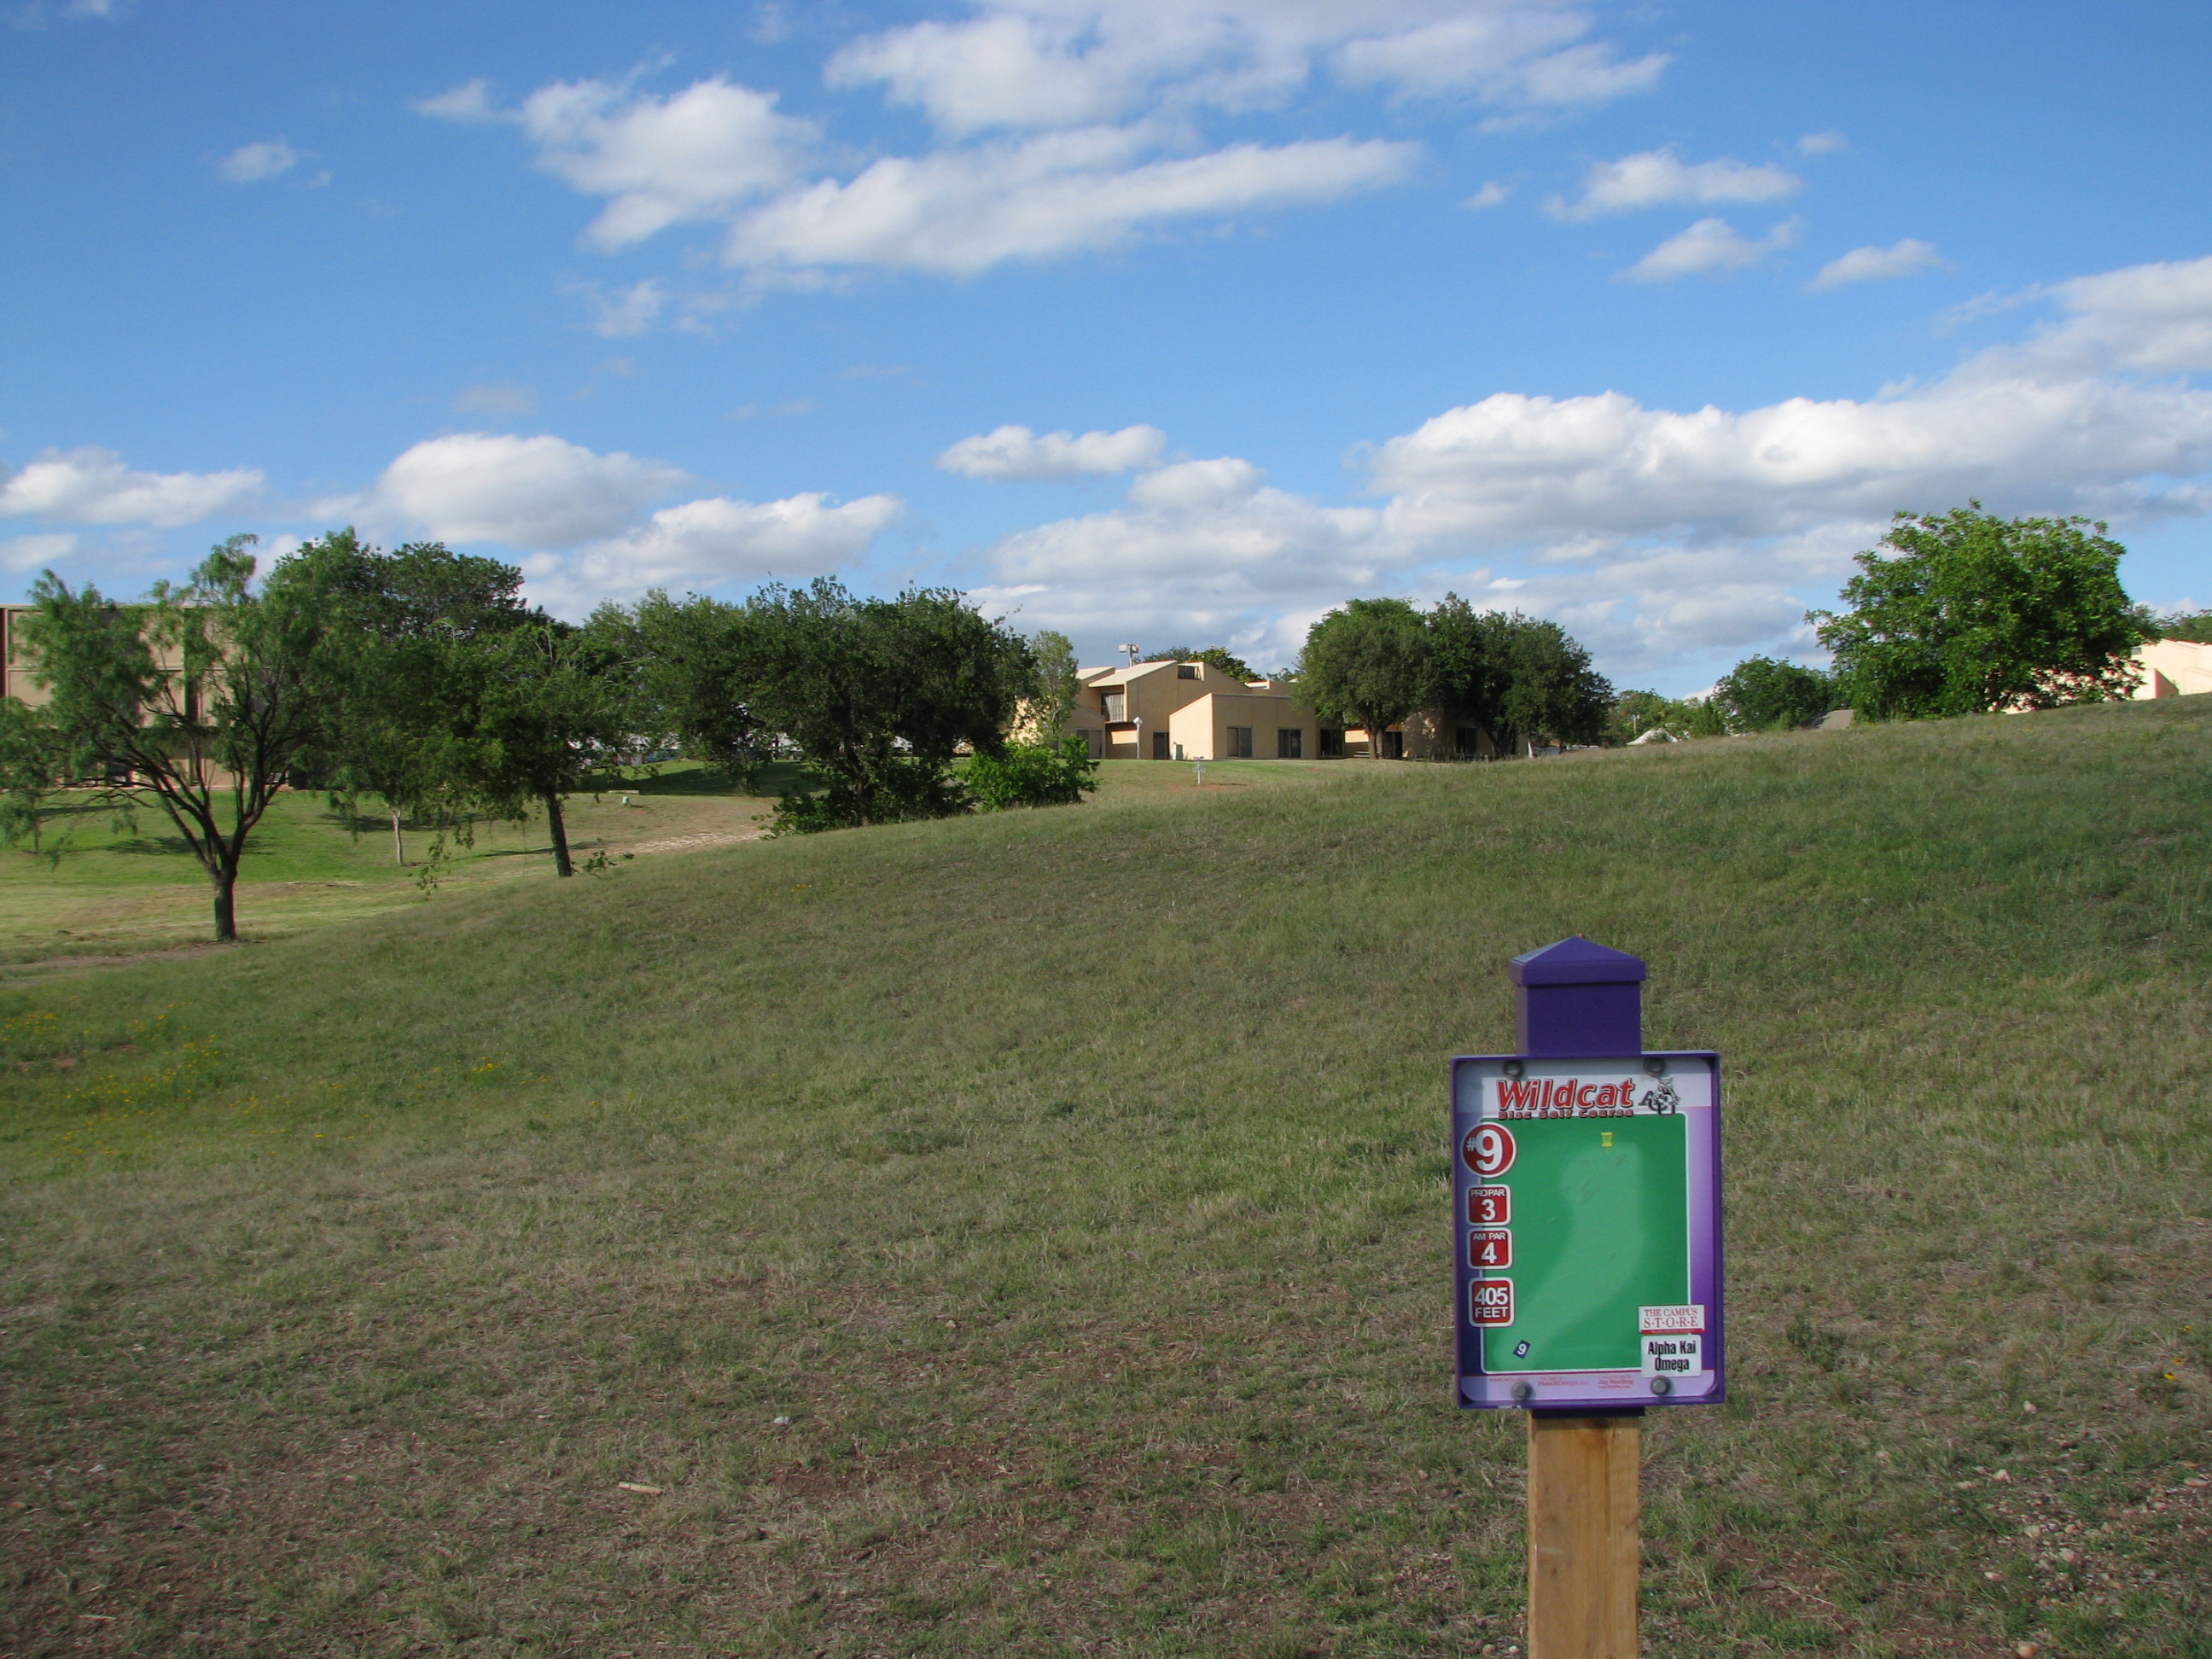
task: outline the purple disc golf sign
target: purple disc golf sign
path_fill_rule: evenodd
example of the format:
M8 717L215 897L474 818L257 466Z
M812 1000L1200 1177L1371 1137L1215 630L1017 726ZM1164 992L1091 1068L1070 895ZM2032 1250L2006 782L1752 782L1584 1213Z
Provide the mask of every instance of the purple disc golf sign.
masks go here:
M1641 961L1576 939L1514 961L1522 992L1522 1054L1461 1057L1451 1062L1458 1389L1462 1405L1474 1408L1620 1409L1655 1405L1718 1403L1724 1392L1720 1186L1720 1064L1711 1052L1644 1052L1639 1046ZM1610 1053L1559 1054L1594 1046L1626 1037Z

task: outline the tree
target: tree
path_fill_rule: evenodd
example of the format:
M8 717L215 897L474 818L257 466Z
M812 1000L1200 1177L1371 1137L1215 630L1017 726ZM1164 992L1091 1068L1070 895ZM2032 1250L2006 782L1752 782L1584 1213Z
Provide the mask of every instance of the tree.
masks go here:
M1556 623L1516 613L1497 619L1493 628L1493 648L1502 668L1503 689L1497 703L1495 731L1502 747L1511 750L1525 744L1532 750L1538 738L1564 744L1595 743L1602 738L1613 697L1612 684L1593 669L1589 651Z
M1301 686L1320 716L1363 726L1369 735L1370 758L1382 756L1384 732L1424 705L1431 691L1429 635L1421 613L1404 599L1356 599L1325 616L1310 627L1297 672Z
M2192 612L2179 611L2162 614L2145 613L2142 625L2145 637L2151 639L2169 639L2203 643L2212 642L2212 611L2200 611Z
M753 711L768 728L792 737L829 788L811 804L778 810L793 829L861 826L963 810L964 799L948 767L962 745L995 757L1006 750L1004 733L1022 696L1036 684L1036 661L1028 643L998 623L983 617L951 589L908 589L892 599L856 598L833 580L821 577L802 590L774 584L749 600L745 669Z
M750 708L750 683L747 677L750 614L745 607L695 595L676 602L662 590L653 590L629 610L609 604L595 612L588 627L630 662L636 699L635 727L659 745L672 746L686 758L702 761L740 781L747 781L763 757L763 728Z
M1455 722L1474 725L1498 737L1509 679L1509 667L1504 646L1508 619L1496 612L1479 612L1456 593L1449 592L1428 614L1431 684L1425 699L1451 712Z
M1241 659L1220 646L1195 650L1186 647L1177 647L1150 653L1142 660L1148 662L1168 661L1204 663L1242 682L1249 683L1262 678Z
M64 789L76 774L68 742L46 708L28 706L15 697L0 698L0 846L13 847L27 833L33 854L44 854L43 832L52 798Z
M1631 690L1616 693L1609 713L1605 741L1617 746L1627 744L1656 727L1679 739L1688 735L1694 711L1692 704L1647 690Z
M1030 638L1030 647L1036 665L1035 684L1022 702L1012 726L1016 733L1033 742L1050 747L1067 734L1081 688L1079 661L1067 636L1054 630L1042 630Z
M1516 612L1478 611L1456 594L1449 593L1426 615L1431 643L1429 684L1423 701L1437 704L1459 720L1486 728L1502 752L1514 752L1541 738L1564 743L1594 743L1602 739L1613 718L1614 694L1608 682L1593 670L1588 651L1556 624Z
M2129 654L2144 636L2142 623L2117 578L2123 547L2103 536L2106 526L2081 518L1999 520L1974 502L1941 516L1899 514L1879 547L1856 556L1860 572L1842 590L1847 611L1808 611L1822 644L1834 654L1837 680L1857 713L1872 719L1942 717L2010 708L2040 708L2124 696L2135 681Z
M556 873L564 878L574 874L562 797L618 778L621 750L631 732L618 646L606 637L534 612L525 625L471 641L462 658L464 671L473 678L474 773L467 781L475 798L493 815L520 818L534 803L546 811Z
M293 762L319 738L326 702L326 596L317 590L313 568L295 560L279 564L257 593L252 536L238 536L215 547L181 589L160 582L147 604L115 605L88 585L75 592L49 569L36 580L27 637L37 656L36 681L52 690L51 715L65 738L99 774L124 780L104 791L109 801L128 801L140 787L153 793L205 871L212 886L216 939L235 940L234 886L249 836L286 781Z
M1730 732L1741 732L1794 727L1820 718L1837 705L1838 690L1827 672L1790 662L1756 655L1741 661L1717 684L1713 696Z
M465 823L482 806L480 781L486 767L476 701L482 678L470 662L471 647L526 625L532 615L520 599L520 569L492 558L454 554L441 543L410 544L388 555L362 544L350 527L305 544L295 558L311 568L342 627L335 630L329 657L333 692L321 739L302 761L334 793L349 799L363 791L381 798L390 816L396 862L405 866L403 816L428 819L443 830Z

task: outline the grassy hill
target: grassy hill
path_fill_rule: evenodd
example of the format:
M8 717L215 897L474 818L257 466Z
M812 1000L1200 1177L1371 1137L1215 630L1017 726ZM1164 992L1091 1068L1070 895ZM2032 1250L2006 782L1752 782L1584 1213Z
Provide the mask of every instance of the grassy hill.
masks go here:
M1348 763L1227 771L1130 765L1092 806L702 850L564 883L492 884L307 936L0 992L8 1103L1 1117L0 1645L20 1654L1351 1655L1507 1652L1519 1639L1521 1423L1451 1407L1444 1058L1511 1046L1506 956L1574 932L1649 957L1648 1042L1721 1048L1727 1062L1733 1403L1647 1423L1646 1651L2209 1655L2212 1130L2212 698L1468 768Z

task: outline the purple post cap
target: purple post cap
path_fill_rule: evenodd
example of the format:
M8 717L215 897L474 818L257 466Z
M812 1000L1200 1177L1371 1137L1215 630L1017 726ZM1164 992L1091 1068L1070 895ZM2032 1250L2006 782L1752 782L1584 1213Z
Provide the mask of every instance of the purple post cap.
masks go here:
M1511 981L1522 987L1628 984L1645 981L1648 970L1643 959L1576 935L1510 959Z

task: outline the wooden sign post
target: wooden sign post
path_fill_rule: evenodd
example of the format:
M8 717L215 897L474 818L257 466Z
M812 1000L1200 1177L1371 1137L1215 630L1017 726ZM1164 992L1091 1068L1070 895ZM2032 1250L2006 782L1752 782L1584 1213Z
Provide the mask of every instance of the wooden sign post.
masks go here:
M1520 1053L1453 1061L1459 1397L1464 1407L1528 1412L1528 1659L1636 1659L1639 1553L1640 1421L1647 1407L1719 1402L1724 1396L1719 1191L1719 1064L1714 1054L1642 1049L1640 959L1577 938L1512 959Z
M1633 1659L1638 1651L1638 1604L1640 1567L1639 1496L1641 1410L1598 1414L1529 1413L1528 1461L1528 1648L1530 1659Z

